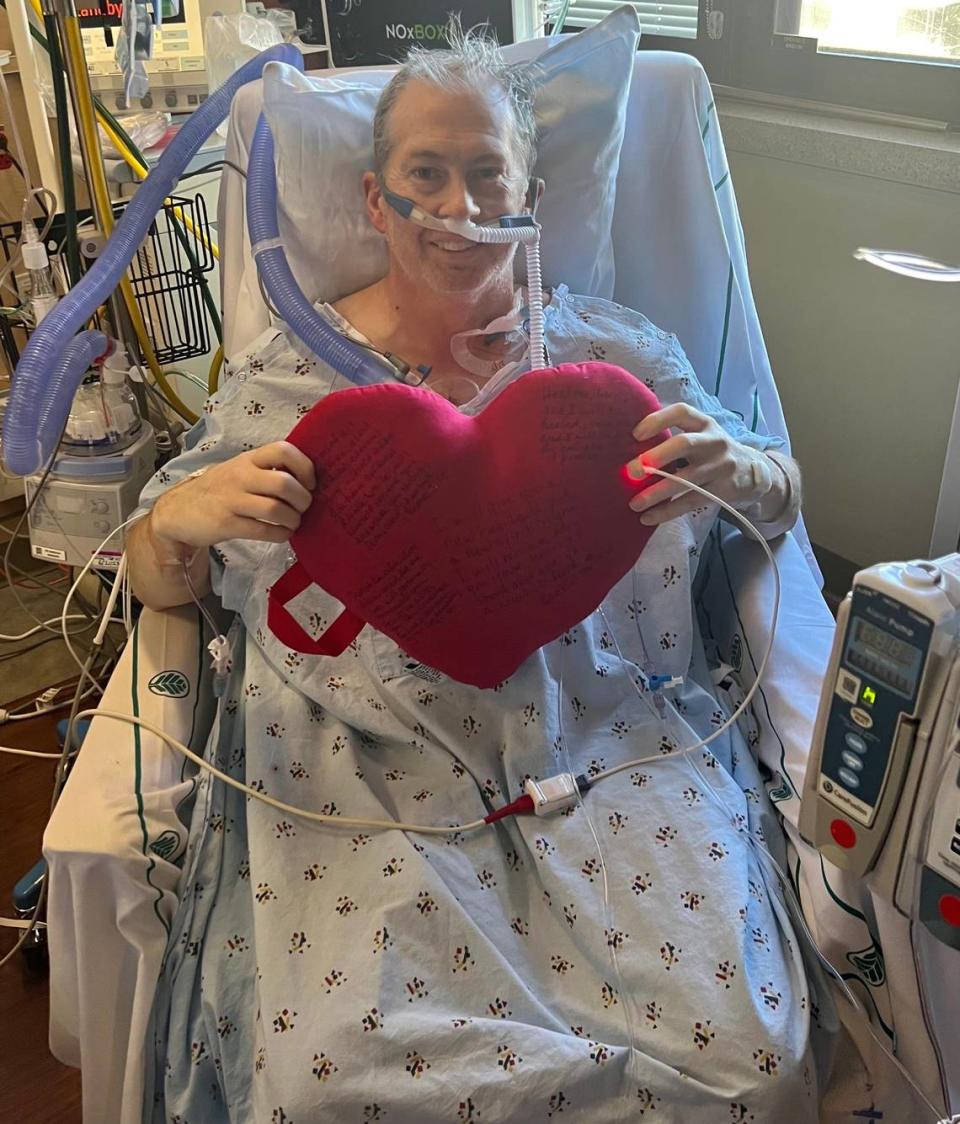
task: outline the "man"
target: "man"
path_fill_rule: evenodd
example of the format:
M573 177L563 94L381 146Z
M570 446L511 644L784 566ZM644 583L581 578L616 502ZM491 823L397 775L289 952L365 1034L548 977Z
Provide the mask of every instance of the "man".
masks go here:
M134 589L154 609L191 600L182 569L238 615L229 635L234 658L206 757L259 794L327 814L408 825L402 830L318 827L201 777L168 955L154 1010L155 1083L149 1108L155 1121L379 1120L407 1124L447 1121L621 1120L815 1122L821 1033L832 1028L829 1001L817 995L820 1024L811 1019L815 991L762 851L777 844L757 765L735 727L705 750L683 753L723 722L692 624L689 582L716 511L669 482L645 491L636 517L661 526L639 561L590 618L534 654L494 691L469 688L408 660L392 641L368 627L341 658L307 658L284 649L265 629L266 590L289 565L284 544L315 496L310 459L280 439L317 397L338 389L337 377L283 333L276 333L212 401L189 446L144 493L151 513L133 530L128 548ZM425 383L478 410L522 371L523 313L514 288L512 247L479 245L408 222L391 207L384 190L413 200L430 215L481 221L533 207L534 130L529 93L486 41L467 35L446 52L413 55L384 93L375 124L375 168L362 179L367 211L390 251L387 276L326 312L340 329L431 373ZM669 465L750 514L772 535L792 524L800 500L796 465L703 393L676 340L628 309L571 294L560 284L547 294L546 344L554 363L602 355L648 381L665 407L637 425L638 440L670 426L677 433L644 457L647 466ZM483 831L455 831L516 795L525 777L588 773L649 754L654 763L597 784L567 816L516 819ZM672 704L659 709L637 685L636 668L685 678ZM316 589L302 596L301 617L317 633L340 611L334 599ZM410 824L452 829L438 835L418 833Z
M519 73L504 66L480 40L468 40L472 54L450 65L440 53L417 53L384 92L375 123L375 169L362 177L369 220L387 241L390 268L383 280L340 301L335 310L378 349L432 370L427 386L464 372L451 353L451 341L461 333L482 328L514 307L513 261L517 245L480 245L459 236L425 229L402 218L384 199L384 185L439 217L479 222L529 209L531 176L535 159L535 126L529 93ZM311 463L283 442L242 455L171 491L129 538L131 576L138 595L151 608L169 607L191 599L177 567L168 564L196 551L195 579L204 584L208 546L237 537L276 543L290 537L309 504L314 483ZM795 521L800 505L799 471L785 454L759 456L735 440L702 410L678 407L648 419L639 436L650 436L667 426L682 432L647 458L650 465L664 469L677 460L688 461L678 474L709 489L779 534ZM672 482L661 481L636 502L644 522L658 524L702 505L700 497Z

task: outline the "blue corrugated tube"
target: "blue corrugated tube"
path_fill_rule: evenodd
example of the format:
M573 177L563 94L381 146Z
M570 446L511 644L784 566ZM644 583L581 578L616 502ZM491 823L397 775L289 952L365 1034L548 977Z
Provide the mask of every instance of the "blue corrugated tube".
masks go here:
M328 323L306 298L293 275L283 250L279 232L277 192L273 139L265 117L260 115L249 154L246 200L247 223L252 249L261 279L277 312L305 345L322 360L356 384L384 382L384 366L371 353L351 342Z
M228 112L235 92L244 84L259 77L266 63L277 60L302 68L302 56L293 46L281 45L269 49L247 63L190 116L125 209L97 261L77 285L52 310L32 334L16 368L3 429L3 457L10 471L23 475L37 471L53 453L77 389L91 361L104 353L106 342L102 333L78 332L115 289L147 233L154 217L172 191L190 160Z
M192 114L135 194L92 268L44 319L31 336L17 366L3 428L3 457L8 469L23 476L35 472L53 455L78 386L91 363L106 353L107 339L101 332L79 331L115 288L148 231L154 217L205 140L228 113L233 96L241 86L260 77L268 62L281 62L303 69L303 58L295 47L284 44L270 48L248 62ZM322 358L355 382L382 381L382 368L362 349L346 341L315 314L293 278L280 249L259 254L258 265L263 273L266 290L298 336ZM258 176L254 176L252 155L248 192L248 213L257 212L258 232L267 229L273 233L251 233L252 242L278 236L273 146L265 120L261 117L256 134L266 133L266 163L261 163ZM273 209L272 222L263 212L267 197ZM250 197L263 196L257 208L250 205Z

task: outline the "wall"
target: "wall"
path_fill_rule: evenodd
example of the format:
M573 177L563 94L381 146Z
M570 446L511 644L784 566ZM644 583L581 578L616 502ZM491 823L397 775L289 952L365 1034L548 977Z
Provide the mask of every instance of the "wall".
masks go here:
M908 281L852 260L851 252L860 245L918 251L949 262L960 262L960 193L948 185L932 188L864 172L862 159L858 172L800 162L782 153L763 155L738 142L739 129L725 129L734 184L744 225L753 289L794 446L805 473L805 516L813 542L859 565L927 553L960 368L960 286Z

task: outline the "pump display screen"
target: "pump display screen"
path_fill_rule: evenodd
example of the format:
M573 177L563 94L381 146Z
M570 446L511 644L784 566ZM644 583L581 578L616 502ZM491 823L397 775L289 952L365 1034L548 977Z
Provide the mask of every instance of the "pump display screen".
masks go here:
M77 13L81 28L119 27L122 23L123 11L123 0L89 0L89 2L78 4ZM186 20L184 4L180 4L178 9L175 13L169 3L163 3L162 9L163 25L174 24L183 24ZM148 5L152 16L153 0Z
M858 616L853 622L849 635L846 656L846 663L907 698L913 697L923 657L923 650Z

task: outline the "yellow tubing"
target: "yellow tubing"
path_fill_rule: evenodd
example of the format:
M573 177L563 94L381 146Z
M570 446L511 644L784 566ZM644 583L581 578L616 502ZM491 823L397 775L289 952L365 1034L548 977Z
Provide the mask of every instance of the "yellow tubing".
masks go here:
M128 277L125 273L119 282L119 289L148 367L169 402L192 424L197 418L182 401L170 385L158 363L150 341ZM102 162L94 160L91 164L91 182L89 186L97 210L102 218L105 234L109 236L113 227L113 210ZM91 152L98 153L100 144L92 100L81 95L76 98L77 124ZM64 49L77 69L86 67L80 28L76 15L64 19L65 38Z
M97 113L97 118L100 125L135 176L142 181L148 175L149 169L136 158L106 119ZM215 259L219 260L220 255L218 246L199 231L193 222L183 214L182 209L176 205L173 209L174 215L180 220L187 230L209 250ZM169 205L169 198L164 202Z
M224 350L222 345L220 345L213 358L208 375L208 394L212 395L218 389L219 378L224 362Z

